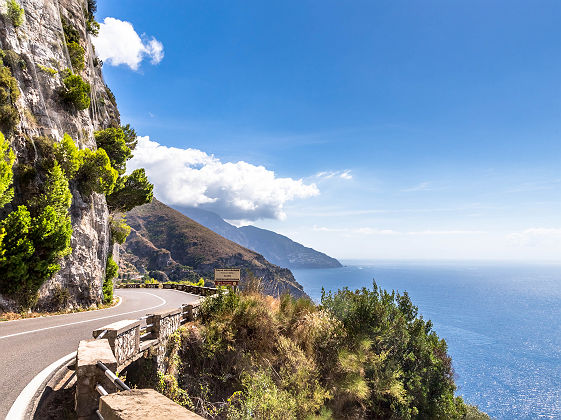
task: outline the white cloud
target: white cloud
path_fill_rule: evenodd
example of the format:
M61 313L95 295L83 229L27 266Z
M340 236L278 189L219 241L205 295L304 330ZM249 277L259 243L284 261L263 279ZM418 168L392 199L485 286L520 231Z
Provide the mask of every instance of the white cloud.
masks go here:
M351 173L351 170L347 169L346 170L332 171L326 171L320 172L315 175L316 178L321 179L325 179L338 178L346 180L351 180L353 177Z
M97 55L105 62L115 66L123 64L128 66L133 70L137 70L140 64L144 58L149 57L152 64L157 64L164 58L164 51L163 44L153 37L149 38L145 35L139 36L131 23L127 21L123 21L110 17L106 17L100 25L99 35L93 39Z
M177 206L197 206L216 212L225 219L234 220L253 220L267 218L285 219L284 207L285 203L295 199L312 197L319 194L319 190L315 184L305 184L302 179L282 178L277 177L274 172L262 166L253 165L243 161L222 163L218 158L196 149L183 149L164 146L146 137L140 137L133 158L128 165L129 169L145 168L150 181L154 183L156 196L166 203Z

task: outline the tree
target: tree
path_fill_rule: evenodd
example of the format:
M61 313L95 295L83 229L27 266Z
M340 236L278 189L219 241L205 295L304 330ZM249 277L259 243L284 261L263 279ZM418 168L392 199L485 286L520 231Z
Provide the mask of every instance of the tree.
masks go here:
M18 84L16 80L12 75L10 68L0 64L0 129L7 134L12 131L19 122L19 114L15 106L16 102L20 95Z
M5 138L1 132L0 135L0 208L4 207L7 204L13 199L14 192L12 187L13 177L13 166L15 159L15 155L11 148L9 143Z
M76 178L80 192L85 197L89 196L94 192L102 194L110 194L113 190L119 173L111 166L109 157L104 149L99 149L94 152L89 149L80 150L81 166L76 175Z
M120 175L124 174L126 170L126 161L132 157L131 149L127 146L126 141L125 133L122 128L109 127L109 128L95 132L94 136L96 141L97 147L105 150L111 162L112 167L118 171Z
M131 151L135 149L137 144L137 135L135 130L129 124L126 125L121 127L122 130L125 136L125 140L126 144L129 148Z
M89 108L90 104L90 97L91 87L89 83L83 80L81 76L68 72L66 77L64 77L63 82L64 87L60 92L62 98L65 102L74 106L79 110L83 110Z
M72 139L68 134L64 134L62 141L54 144L54 156L60 165L66 176L69 180L72 180L80 168L81 164L81 155L79 150Z
M120 177L114 190L111 194L107 196L107 201L110 211L116 211L127 212L138 206L151 202L153 195L153 186L147 179L144 169L137 169L127 176Z
M131 231L131 227L127 225L125 217L121 214L112 217L110 221L110 225L113 241L119 244L123 244L126 240Z
M113 298L113 280L117 277L118 271L118 266L110 255L107 260L106 267L106 274L103 286L104 303L110 303Z

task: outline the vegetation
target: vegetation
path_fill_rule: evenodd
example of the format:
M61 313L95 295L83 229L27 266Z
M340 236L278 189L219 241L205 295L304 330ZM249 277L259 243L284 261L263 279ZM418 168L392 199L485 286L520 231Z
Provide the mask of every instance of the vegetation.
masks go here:
M0 67L0 131L6 134L11 133L19 122L20 121L19 114L15 105L20 93L16 79L12 75L10 68L2 65Z
M71 63L74 71L82 71L85 67L85 62L84 57L85 53L84 49L80 44L81 39L79 31L72 25L68 21L63 18L62 21L63 30L67 49L69 54Z
M31 203L28 207L23 205L8 215L1 224L6 234L1 245L0 271L4 274L0 279L0 293L5 293L15 298L25 307L30 307L34 304L37 292L42 283L59 270L58 260L71 252L70 243L72 228L68 210L70 206L72 197L68 185L68 181L59 165L55 164L48 174L43 186L44 193Z
M86 24L87 31L93 35L93 36L97 36L99 34L100 24L96 21L94 16L96 11L97 11L97 7L96 0L87 0L87 10L85 10Z
M90 104L90 96L91 88L89 83L83 80L81 76L73 74L67 71L66 75L63 79L63 83L64 87L61 91L61 96L64 102L74 106L77 110L83 110L89 108Z
M114 215L111 219L110 223L111 233L113 241L119 244L123 244L126 240L131 231L131 227L126 224L126 218L121 214L117 215Z
M456 397L450 358L446 351L446 343L436 335L430 322L418 316L417 309L406 294L389 293L380 289L374 284L372 290L365 289L353 291L344 289L334 294L324 294L320 306L307 299L296 300L286 295L279 300L257 293L223 294L204 302L197 322L185 326L168 343L169 369L153 383L168 397L208 418L257 419L365 418L382 419L478 419L486 416Z
M39 69L52 76L54 76L59 72L56 69L39 64L37 65Z
M97 147L105 150L111 161L112 167L116 169L120 175L124 174L126 169L126 162L132 157L132 153L129 147L127 146L125 134L122 128L109 127L109 128L95 132L94 136L96 141Z
M79 189L82 195L88 196L95 192L102 194L109 194L113 191L118 175L117 171L111 167L109 158L103 149L92 151L88 149L84 149L81 157L82 159L81 166L76 176Z
M151 202L153 195L153 186L147 179L144 169L138 169L133 171L130 175L121 177L117 180L116 185L112 193L107 196L107 202L110 210L113 211L127 212L138 206Z
M106 272L105 279L103 285L103 295L104 303L108 303L112 302L113 296L113 280L117 277L118 273L118 266L112 258L113 257L109 256L106 263Z
M24 16L24 9L14 0L7 0L7 15L10 20L15 27L19 27L23 24Z
M16 70L17 68L24 69L28 66L25 61L19 54L12 50L0 50L0 57L2 58L2 62L5 66L9 67L12 72Z
M13 167L15 159L15 155L10 146L9 142L5 139L4 135L0 132L0 208L4 207L7 204L12 201L14 193L12 186L13 176Z

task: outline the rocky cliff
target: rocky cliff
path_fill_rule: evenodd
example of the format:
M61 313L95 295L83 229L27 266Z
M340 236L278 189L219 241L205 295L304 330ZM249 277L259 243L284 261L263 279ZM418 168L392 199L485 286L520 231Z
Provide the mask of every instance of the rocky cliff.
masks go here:
M12 203L1 210L0 219L13 210L26 199L41 191L40 173L42 169L38 163L41 156L41 148L38 144L41 140L60 141L64 133L68 133L80 148L96 149L93 131L120 123L119 116L113 95L103 81L100 61L96 59L87 28L87 1L75 0L18 0L24 11L23 22L17 27L7 16L7 2L1 2L0 35L0 45L5 65L9 66L21 92L15 106L19 121L8 136L17 158L14 168L16 175L14 179L15 197ZM49 308L56 291L64 290L70 305L88 305L100 302L106 261L110 246L109 215L104 196L96 193L84 200L74 188L70 212L73 230L71 242L72 253L64 258L61 264L61 270L42 286L39 292L38 307ZM86 110L78 110L60 100L60 91L63 87L63 77L69 70L81 76L91 87L91 105ZM75 30L84 53L84 59L81 68L73 68L63 29L63 22L72 26Z
M141 273L150 272L159 272L160 280L184 280L182 279L195 280L201 276L212 280L215 268L242 268L244 272L250 271L262 279L265 293L275 296L287 292L297 297L306 296L302 287L294 278L290 270L271 264L262 255L241 246L219 235L177 211L154 199L151 203L135 208L127 214L127 221L133 230L127 239L121 254L122 266L129 265ZM245 280L242 274L242 287Z

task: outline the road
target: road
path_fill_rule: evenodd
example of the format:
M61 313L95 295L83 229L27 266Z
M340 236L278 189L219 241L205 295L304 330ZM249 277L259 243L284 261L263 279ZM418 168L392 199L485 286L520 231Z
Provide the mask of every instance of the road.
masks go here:
M71 352L76 351L80 340L92 338L92 331L119 320L128 319L136 319L146 314L165 309L177 308L182 304L195 302L201 297L170 289L118 289L115 294L123 300L117 307L100 310L38 318L0 322L0 396L0 419L5 418L11 406L25 386L44 368Z

